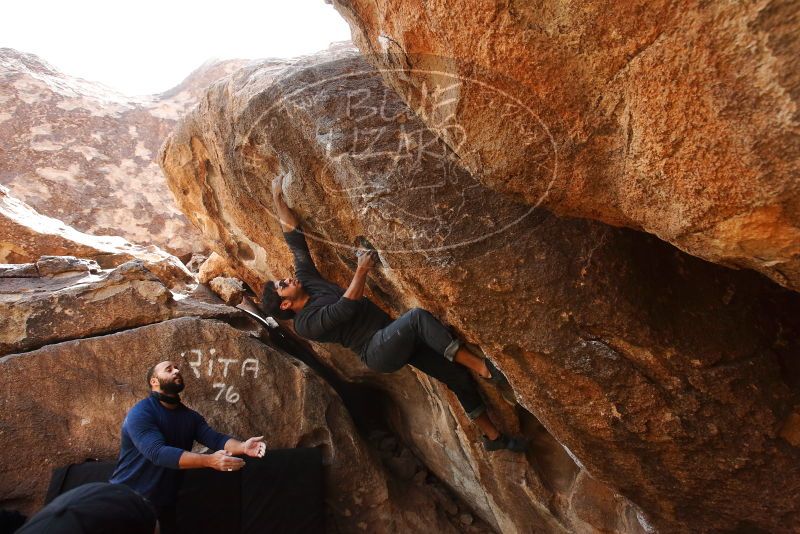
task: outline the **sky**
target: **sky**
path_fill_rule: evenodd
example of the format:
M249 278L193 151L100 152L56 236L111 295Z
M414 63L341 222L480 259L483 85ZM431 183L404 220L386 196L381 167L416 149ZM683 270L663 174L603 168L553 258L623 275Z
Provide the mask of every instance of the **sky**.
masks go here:
M320 0L207 1L203 0L139 0L132 2L85 0L66 1L38 0L25 2L18 0L4 4L0 28L0 46L35 54L63 73L102 83L129 96L164 92L178 84L191 72L209 59L254 59L270 57L292 57L322 50L331 42L351 39L349 29L343 18L329 5Z

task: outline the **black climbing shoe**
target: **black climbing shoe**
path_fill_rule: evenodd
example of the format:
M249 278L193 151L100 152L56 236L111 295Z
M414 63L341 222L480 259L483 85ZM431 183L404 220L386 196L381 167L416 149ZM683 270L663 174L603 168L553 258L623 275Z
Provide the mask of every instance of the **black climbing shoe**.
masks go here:
M487 379L499 386L502 385L508 385L508 382L504 374L486 357L484 360L486 366L490 373L491 377Z
M506 403L512 406L518 405L517 400L510 386L507 382L506 385L500 388L500 392L503 399Z
M484 358L484 362L491 375L491 377L487 379L497 386L505 402L510 405L514 406L518 404L511 387L505 376L488 358Z
M502 434L496 439L490 440L484 436L482 438L484 448L488 451L508 450L514 452L523 452L527 450L528 444L527 440L519 437L509 437Z

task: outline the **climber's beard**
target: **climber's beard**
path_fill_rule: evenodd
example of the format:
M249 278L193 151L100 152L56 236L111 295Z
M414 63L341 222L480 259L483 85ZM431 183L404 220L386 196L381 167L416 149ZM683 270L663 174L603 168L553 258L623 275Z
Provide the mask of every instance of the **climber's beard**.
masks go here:
M176 395L180 393L184 389L185 385L183 381L182 376L178 375L167 379L159 379L159 386L162 393L169 395Z

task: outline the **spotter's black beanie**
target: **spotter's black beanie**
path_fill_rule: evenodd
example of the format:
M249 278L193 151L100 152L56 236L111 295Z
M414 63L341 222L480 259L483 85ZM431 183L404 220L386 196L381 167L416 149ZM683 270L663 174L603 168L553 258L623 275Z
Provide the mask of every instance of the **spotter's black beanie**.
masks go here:
M107 483L90 483L78 487L59 496L30 519L16 534L153 534L156 522L156 512L150 503L127 486Z

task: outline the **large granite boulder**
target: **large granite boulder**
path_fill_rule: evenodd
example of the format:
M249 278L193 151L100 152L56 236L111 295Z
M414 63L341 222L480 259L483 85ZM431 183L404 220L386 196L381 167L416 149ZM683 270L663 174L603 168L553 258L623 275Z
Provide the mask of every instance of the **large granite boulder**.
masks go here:
M119 428L127 408L147 392L142 373L153 363L170 357L180 362L191 388L185 398L211 416L212 423L240 436L263 432L273 447L322 447L327 468L326 490L331 531L344 532L398 532L421 531L486 533L492 529L469 513L469 508L450 494L404 447L385 447L388 426L374 423L376 410L361 392L343 388L339 380L331 383L349 401L346 406L325 382L330 374L318 375L277 347L292 351L319 371L319 365L305 348L286 342L286 333L278 328L264 329L263 323L239 309L224 305L206 286L197 286L190 294L172 293L137 260L106 271L96 261L66 256L46 256L31 264L0 264L0 380L4 394L0 399L0 444L9 454L0 464L0 507L33 512L41 503L52 468L87 458L114 459L119 446ZM347 410L354 410L362 424L356 429Z
M182 294L174 294L140 261L131 261L112 269L103 270L95 261L59 256L44 256L34 263L0 265L0 355L31 350L51 343L103 334L153 323L176 317L193 316L234 319L245 315L237 309L189 298Z
M325 382L302 363L221 321L188 316L108 335L49 345L38 350L0 358L0 381L4 393L0 399L0 504L30 511L41 505L52 468L94 457L112 462L118 454L121 423L129 408L148 393L144 373L150 365L169 358L181 365L186 383L183 402L202 413L213 427L240 438L264 434L269 448L321 447L326 468L326 498L334 532L408 532L431 527L442 533L457 531L432 499L416 486L396 484L361 438L341 400Z
M160 162L183 210L253 288L290 270L290 259L271 210L270 181L279 171L291 174L284 192L304 220L312 251L324 276L346 286L354 265L352 246L364 237L380 251L382 266L372 275L371 296L393 314L419 304L435 313L490 356L507 374L524 411L503 408L487 389L500 425L549 443L524 456L487 455L475 443L477 436L448 392L410 371L375 379L352 355L330 350L329 359L342 375L378 383L396 398L398 427L430 467L490 523L504 532L524 531L536 523L543 530L578 529L587 524L624 531L706 531L760 528L780 533L800 529L800 510L794 495L800 484L800 449L798 443L800 297L749 271L738 272L701 261L645 234L586 221L564 219L509 201L478 183L438 139L356 54L341 50L299 61L282 73L254 64L211 88L206 98L165 142Z
M80 231L92 234L121 236L132 242L159 246L174 254L181 255L206 248L200 236L176 207L154 158L163 139L182 114L196 103L198 97L209 84L245 64L244 60L209 62L193 73L180 85L162 94L134 97L122 95L105 86L61 73L34 55L2 47L0 51L0 184L6 185L16 197L43 214L58 219Z
M96 236L80 232L60 221L40 214L29 206L10 195L7 188L0 185L0 263L32 263L42 256L60 256L69 255L95 260L102 268L109 269L135 259L140 261L172 290L187 291L196 283L195 278L179 259L153 245L146 246L136 245L119 236Z
M800 67L800 3L788 1L738 2L596 1L584 2L451 0L331 0L351 26L353 41L430 129L434 129L459 156L459 161L483 184L533 205L541 203L559 214L590 218L650 232L692 254L725 265L755 269L788 288L800 289Z
M213 251L199 266L197 274L197 280L202 284L207 284L212 280L218 277L229 277L235 272L228 267L226 259Z

